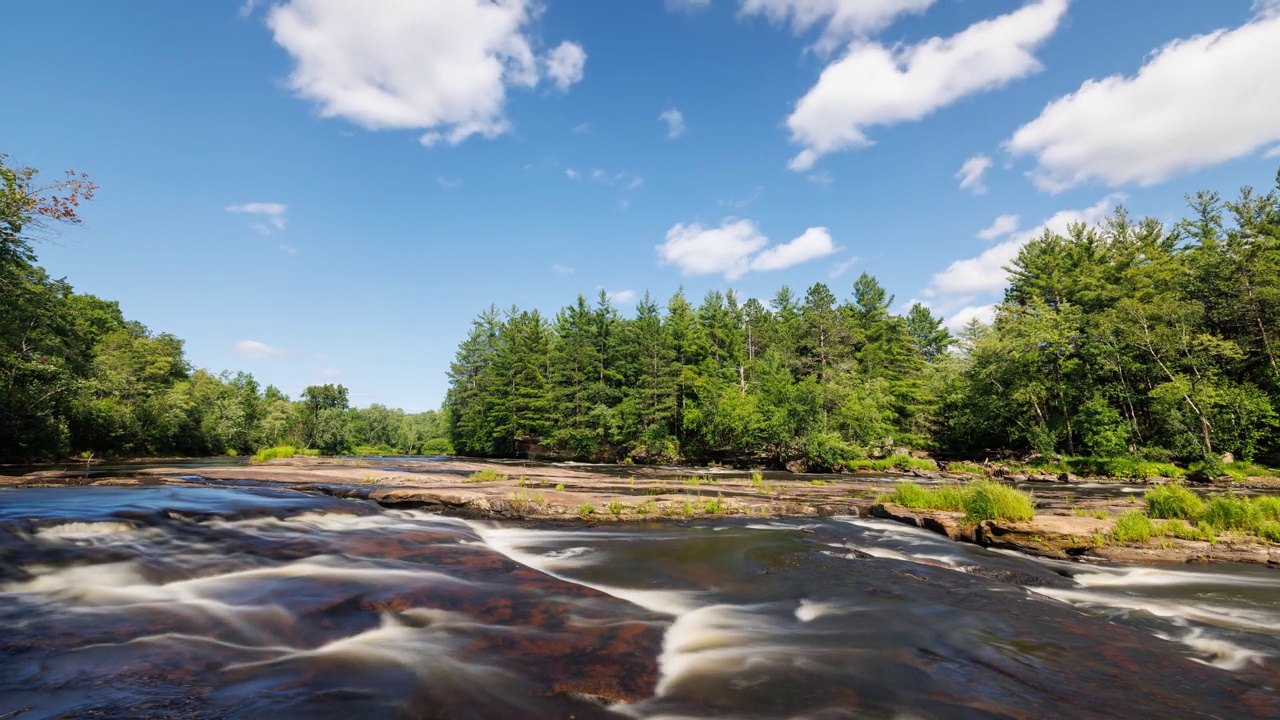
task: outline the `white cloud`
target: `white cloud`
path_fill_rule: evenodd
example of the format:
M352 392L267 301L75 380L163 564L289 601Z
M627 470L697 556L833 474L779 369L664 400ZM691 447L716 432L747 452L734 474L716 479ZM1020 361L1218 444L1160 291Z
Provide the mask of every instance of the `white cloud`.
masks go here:
M446 178L442 176L437 177L437 181L441 188L448 190L454 189L458 187L462 184L462 180L459 178Z
M243 204L226 206L226 211L241 214L246 214L261 220L250 225L254 230L263 234L283 231L287 222L287 206L279 203L252 202Z
M852 256L847 260L835 265L828 275L829 279L834 279L840 277L850 269L859 260L859 256Z
M957 332L963 329L971 320L976 319L985 324L990 324L994 318L996 304L992 303L983 305L965 306L944 319L944 326L953 332Z
M606 291L609 300L615 303L623 305L633 303L637 295L636 291L628 289L616 291Z
M890 47L863 40L854 41L843 56L825 68L814 86L800 99L787 121L792 141L804 147L787 166L801 172L810 170L821 155L871 144L864 131L870 127L917 120L966 96L999 87L1038 71L1042 66L1031 52L1056 30L1067 8L1068 0L1040 0L1008 14L977 23L949 38L934 37L907 47Z
M584 75L584 68L587 56L582 46L576 43L565 41L549 52L545 58L546 72L548 76L559 90L567 91L570 86L582 80Z
M978 232L977 237L990 241L1002 236L1008 235L1014 232L1019 228L1020 222L1020 217L1015 214L1006 214L997 217L990 226Z
M569 275L575 272L574 268L562 264L556 263L551 266L551 270L558 275Z
M298 248L282 243L278 245L278 249L282 252L289 255L297 255L299 252Z
M1132 78L1116 75L1086 82L1073 93L1050 102L1037 118L1018 129L1006 143L1011 153L1035 156L1036 166L1031 175L1039 188L1053 192L1094 180L1112 187L1130 183L1149 186L1184 172L1245 156L1280 140L1280 83L1274 80L1280 64L1280 14L1270 11L1275 5L1258 6L1263 14L1240 27L1174 41L1156 51Z
M613 173L600 169L595 169L589 175L590 180L596 183L610 187L617 186L622 186L629 190L636 189L643 185L644 179L637 174L625 171ZM572 179L578 179L576 175Z
M585 134L589 133L591 129L588 123L584 122L576 126L571 131L576 134Z
M711 0L666 0L665 6L668 11L678 12L693 13L699 12L708 9L711 4Z
M1276 145L1278 146L1273 147L1264 153L1263 157L1268 159L1280 157L1280 145Z
M1092 206L1081 210L1066 210L1056 213L1037 227L1011 235L1007 240L991 247L976 257L955 261L944 270L934 275L930 285L924 292L927 297L943 297L949 299L942 306L964 304L977 295L1001 290L1007 284L1007 273L1003 268L1014 260L1022 246L1032 239L1041 235L1046 229L1058 233L1065 233L1070 224L1080 222L1091 224L1098 222L1123 199L1123 195L1113 194L1105 197Z
M699 223L677 224L666 233L666 241L656 247L660 263L675 265L686 275L723 274L726 279L733 280L751 270L760 271L777 270L827 255L836 251L826 228L810 228L794 240L765 249L769 242L752 221L745 219L725 218L719 227L705 227Z
M684 117L681 111L675 108L670 108L659 115L659 120L666 123L668 127L667 135L668 139L676 139L682 136L686 130Z
M331 368L327 368L320 370L318 374L322 377L327 378L334 378L342 376L345 374L342 370Z
M828 230L822 227L808 228L802 235L786 243L771 247L758 254L751 262L751 269L758 271L771 271L785 268L832 254L836 249Z
M737 209L742 209L748 207L761 197L764 188L758 185L750 194L742 198L732 199L734 198L717 200L717 206Z
M816 47L820 51L829 51L848 39L867 35L886 27L899 16L911 13L921 14L932 5L935 0L742 0L740 12L744 15L763 15L776 24L790 24L796 33L805 32L822 22L826 23Z
M830 186L833 182L833 177L827 171L822 171L809 174L807 177L808 180L816 185L823 186Z
M562 89L581 77L584 54L574 43L562 43L540 61L532 50L538 41L528 30L540 4L534 0L450 0L382 2L374 12L362 0L286 0L270 8L266 21L277 43L289 53L295 64L287 83L299 95L317 102L322 117L342 117L370 130L400 129L423 130L421 141L428 146L444 140L454 145L473 135L495 137L510 129L503 110L509 88L533 88L543 76Z
M250 16L253 12L258 4L258 0L244 0L237 13L238 17L242 19Z
M575 181L580 179L580 173L574 169L570 168L566 170L566 176L570 179Z
M987 189L983 181L983 174L992 166L993 160L988 156L980 154L969 158L965 162L955 176L960 179L960 188L970 190L973 194L980 195L987 193Z
M252 340L244 340L236 342L233 348L233 352L238 355L254 359L265 359L282 357L287 354L284 349L273 347L263 342Z

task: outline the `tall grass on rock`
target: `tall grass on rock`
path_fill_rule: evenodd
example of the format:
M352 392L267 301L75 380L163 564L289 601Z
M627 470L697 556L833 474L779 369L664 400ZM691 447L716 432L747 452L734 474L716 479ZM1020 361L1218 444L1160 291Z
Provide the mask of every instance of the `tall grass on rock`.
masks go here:
M1153 518L1165 519L1196 520L1204 510L1204 504L1198 495L1181 484L1169 484L1148 491L1144 496L1149 516Z
M1026 521L1034 518L1034 502L1030 494L1000 483L980 479L968 485L964 491L963 504L966 520L975 521L1002 519L1016 521Z
M254 462L266 462L273 459L282 458L291 458L298 453L298 448L288 445L261 449L250 459Z

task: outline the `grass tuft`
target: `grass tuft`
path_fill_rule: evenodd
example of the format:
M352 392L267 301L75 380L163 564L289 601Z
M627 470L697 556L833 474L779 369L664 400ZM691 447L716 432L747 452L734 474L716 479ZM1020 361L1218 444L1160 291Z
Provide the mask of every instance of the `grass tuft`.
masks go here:
M1204 510L1204 504L1198 495L1181 484L1170 484L1155 488L1145 493L1145 499L1149 516L1153 518L1167 519L1196 520Z
M504 481L508 480L508 475L496 471L491 468L486 469L472 473L464 482L470 483Z
M1155 533L1155 528L1146 514L1138 510L1129 510L1119 517L1112 532L1112 537L1119 542L1147 542Z
M280 458L290 458L299 453L298 449L293 446L284 445L261 449L251 458L251 462L265 462L269 460Z

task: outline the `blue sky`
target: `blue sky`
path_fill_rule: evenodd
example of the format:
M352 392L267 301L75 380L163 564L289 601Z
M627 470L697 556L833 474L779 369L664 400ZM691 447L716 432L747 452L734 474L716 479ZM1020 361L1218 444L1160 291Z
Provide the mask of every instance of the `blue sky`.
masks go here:
M359 406L377 402L418 410L437 407L447 387L446 369L473 316L491 303L554 312L580 293L612 292L625 313L646 289L663 301L682 285L694 301L713 288L767 299L784 283L798 292L821 280L844 298L858 272L872 272L903 302L921 299L955 324L987 314L1003 282L1001 267L1031 233L1075 219L1096 220L1122 200L1134 214L1177 220L1187 191L1208 187L1230 195L1241 185L1271 188L1280 159L1280 16L1273 1L1063 0L500 0L278 0L274 2L106 3L8 4L2 13L9 77L22 79L0 116L0 153L53 174L72 167L102 186L81 227L39 249L42 263L83 291L119 301L127 316L186 339L191 362L213 370L244 369L294 395L309 383L343 382Z

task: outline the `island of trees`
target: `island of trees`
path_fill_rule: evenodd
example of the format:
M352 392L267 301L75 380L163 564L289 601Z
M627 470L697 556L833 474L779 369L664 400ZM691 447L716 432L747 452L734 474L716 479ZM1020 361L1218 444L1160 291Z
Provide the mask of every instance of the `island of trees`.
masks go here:
M1262 195L1246 187L1231 201L1207 190L1188 196L1189 217L1172 225L1130 217L1122 206L1098 226L1075 224L1064 235L1048 231L1024 245L1009 267L1009 284L990 324L972 322L955 336L922 304L897 314L892 296L868 273L858 277L846 294L817 282L801 296L784 286L767 302L713 289L696 305L681 291L661 304L647 294L625 318L603 292L593 302L581 296L549 318L536 310L489 308L476 318L449 371L451 386L444 406L451 443L462 454L500 457L529 453L562 458L665 463L687 461L750 462L822 471L854 468L864 458L912 448L979 458L1007 452L1216 465L1225 460L1264 459L1280 449L1280 364L1280 200L1275 189Z
M19 462L79 455L100 457L195 456L250 453L263 447L287 444L331 454L359 451L366 453L437 453L449 451L443 417L436 411L412 414L378 405L351 409L347 389L339 385L312 385L294 402L274 386L261 387L251 374L194 370L184 356L183 341L168 333L153 334L143 324L125 319L117 303L75 292L65 280L51 278L35 261L33 243L54 238L59 224L79 223L78 208L97 189L85 176L74 174L42 185L35 169L9 166L0 154L0 461Z

